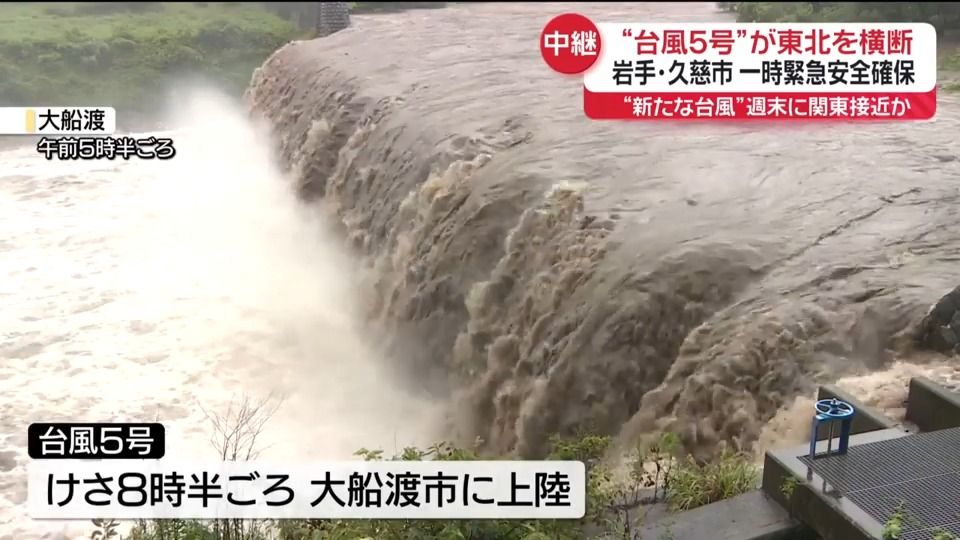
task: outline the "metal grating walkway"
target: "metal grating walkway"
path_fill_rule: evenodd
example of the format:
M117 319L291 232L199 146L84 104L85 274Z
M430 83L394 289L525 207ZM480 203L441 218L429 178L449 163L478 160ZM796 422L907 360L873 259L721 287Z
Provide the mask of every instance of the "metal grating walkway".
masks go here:
M812 461L806 456L798 458L832 485L837 491L882 524L886 523L902 504L905 511L904 540L931 540L940 529L960 536L960 427L852 446L847 455L823 457Z

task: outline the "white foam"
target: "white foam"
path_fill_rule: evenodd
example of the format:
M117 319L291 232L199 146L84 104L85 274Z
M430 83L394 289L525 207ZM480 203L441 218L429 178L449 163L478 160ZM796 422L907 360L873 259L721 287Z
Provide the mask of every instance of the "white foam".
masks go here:
M210 94L194 94L185 110L187 130L172 132L178 156L168 161L49 162L27 147L3 152L4 171L0 189L0 292L0 329L0 530L26 540L52 531L87 538L92 530L90 523L31 522L24 508L27 424L36 421L163 421L168 427L168 455L215 457L208 441L212 428L200 407L216 413L241 397L287 396L262 437L266 458L310 460L346 457L360 447L382 447L388 451L410 444L433 442L417 429L435 409L395 388L377 366L383 360L360 330L354 307L352 262L335 248L315 210L300 207L272 163L265 140L229 102Z

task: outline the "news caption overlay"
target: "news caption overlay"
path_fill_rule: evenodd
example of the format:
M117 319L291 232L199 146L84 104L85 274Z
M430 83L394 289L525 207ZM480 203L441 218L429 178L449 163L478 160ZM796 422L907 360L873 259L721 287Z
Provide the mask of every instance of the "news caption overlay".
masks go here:
M583 107L588 118L644 120L664 119L811 120L928 120L935 116L937 101L937 35L933 25L923 23L631 23L595 22L579 14L566 13L549 20L540 35L540 52L548 67L561 74L583 76Z
M34 519L537 519L581 519L586 510L586 471L582 461L323 461L299 464L264 462L176 461L164 456L165 432L161 424L35 424L28 427L29 446L28 509Z
M167 160L176 156L176 150L172 139L153 136L140 137L126 136L115 137L116 125L116 110L111 107L0 107L0 135L25 135L42 136L35 149L48 160L114 160L118 159Z
M35 423L28 426L28 454L33 460L124 459L159 459L164 457L166 438L164 426L158 423L123 424L101 423Z

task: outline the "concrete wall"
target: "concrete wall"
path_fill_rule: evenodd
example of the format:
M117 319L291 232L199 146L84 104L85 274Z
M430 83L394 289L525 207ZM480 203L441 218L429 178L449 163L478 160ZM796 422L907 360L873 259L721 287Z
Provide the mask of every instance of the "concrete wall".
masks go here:
M347 28L350 26L350 19L348 2L319 2L319 8L317 24L317 33L318 37L323 37Z
M914 424L923 432L951 428L960 427L960 394L953 392L929 379L922 377L911 378L909 390L906 419Z

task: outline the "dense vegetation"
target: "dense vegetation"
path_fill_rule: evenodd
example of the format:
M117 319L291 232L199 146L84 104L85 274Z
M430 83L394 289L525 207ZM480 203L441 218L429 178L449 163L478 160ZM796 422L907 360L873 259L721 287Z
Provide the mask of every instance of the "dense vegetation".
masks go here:
M949 72L939 77L947 90L960 90L960 83L955 81L960 70L960 56L956 44L960 36L960 3L909 2L725 2L718 4L721 9L735 13L739 22L923 22L932 24L937 30L939 39L938 52L940 70Z
M941 35L953 33L960 29L960 3L908 2L743 2L739 3L720 3L721 8L736 12L740 22L925 22L933 24Z
M278 48L292 39L310 37L315 29L317 2L264 3L252 2L169 3L163 2L4 2L0 4L0 106L48 105L53 106L107 105L117 107L119 122L129 127L150 122L166 102L175 83L195 81L213 85L238 97L249 83L253 70ZM442 2L386 3L391 9L441 7ZM383 11L384 3L353 3L352 9L358 13Z
M495 540L579 540L589 535L596 538L634 540L642 520L644 504L662 502L675 511L686 510L738 495L755 488L759 470L742 455L728 454L714 464L699 464L690 459L677 459L674 436L665 436L657 444L645 447L633 455L627 479L616 480L602 460L610 442L608 437L586 436L572 441L555 440L549 459L583 461L587 466L588 476L587 511L584 520L548 520L534 521L500 520L447 521L439 520L312 520L256 521L227 520L216 522L173 520L139 522L125 539L130 540L266 540L273 537L282 540L408 540L486 539ZM393 460L470 460L479 458L474 452L441 444L425 450L409 448ZM116 522L96 521L94 540L116 538ZM380 451L361 450L357 454L367 460L382 460Z
M142 118L158 109L158 104L165 103L171 83L189 77L213 83L231 93L239 93L249 82L253 69L277 48L297 34L297 26L256 4L234 3L6 3L0 4L0 104L11 106L36 105L66 106L79 105L109 105L117 107L120 121Z
M477 539L504 540L573 540L587 537L634 540L647 504L660 503L675 511L686 510L740 494L755 488L758 480L758 470L746 456L727 453L714 463L702 464L682 455L677 436L666 434L650 442L638 445L626 461L627 467L615 475L609 462L610 438L591 435L570 439L554 438L547 459L583 461L587 471L587 495L586 514L583 520L543 520L539 521L499 520L446 521L442 520L225 520L210 522L175 520L142 521L135 525L125 540L354 540L365 539L388 540L458 540ZM269 409L262 403L254 404L246 401L223 416L211 415L218 457L227 460L248 460L258 457L258 435L275 408ZM391 460L469 460L494 458L447 444L439 444L427 449L408 448ZM96 520L92 540L119 540L118 523L114 521ZM357 453L358 459L384 460L381 450L360 449Z

